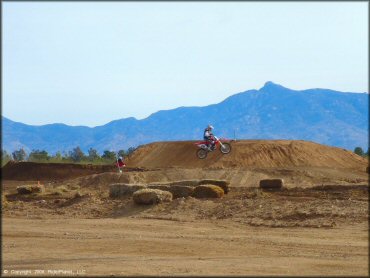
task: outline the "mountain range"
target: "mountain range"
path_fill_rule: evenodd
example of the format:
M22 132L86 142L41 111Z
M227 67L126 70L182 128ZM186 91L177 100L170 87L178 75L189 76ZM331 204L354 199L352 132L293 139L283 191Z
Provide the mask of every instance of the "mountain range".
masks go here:
M209 123L215 127L214 132L217 136L233 139L286 139L305 140L352 150L358 145L367 151L369 141L368 132L369 95L365 93L352 93L323 89L293 90L269 81L259 90L250 90L232 95L219 103L201 107L180 107L175 109L159 111L144 119L139 120L132 117L112 121L104 125L95 127L77 126L70 126L63 124L51 124L36 126L15 122L2 115L2 149L11 152L22 147L29 153L33 149L45 150L52 154L58 151L68 151L78 146L85 152L91 147L102 153L105 149L116 151L156 141L193 140L202 139L204 129Z

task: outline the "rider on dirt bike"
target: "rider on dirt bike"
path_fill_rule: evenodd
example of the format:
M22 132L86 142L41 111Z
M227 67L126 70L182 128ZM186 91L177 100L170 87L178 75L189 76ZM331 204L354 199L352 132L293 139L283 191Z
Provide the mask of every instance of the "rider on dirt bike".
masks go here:
M223 154L229 154L231 150L230 140L222 138L221 139L213 135L212 131L214 126L208 125L206 129L204 131L204 141L196 142L195 145L196 145L198 149L197 148L196 154L199 159L204 159L206 158L208 153L213 151L219 148L220 152Z
M211 152L212 151L215 149L215 139L213 134L212 131L215 128L211 125L208 125L206 129L204 131L204 139L207 143L207 146ZM208 145L211 144L210 146Z

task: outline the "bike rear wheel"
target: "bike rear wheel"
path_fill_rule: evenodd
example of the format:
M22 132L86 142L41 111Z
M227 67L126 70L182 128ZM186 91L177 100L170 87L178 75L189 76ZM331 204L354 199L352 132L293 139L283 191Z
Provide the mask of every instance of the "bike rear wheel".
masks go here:
M228 143L222 143L221 147L220 145L220 150L223 154L227 154L231 152L231 145Z
M207 151L203 149L199 149L196 154L198 155L196 156L200 159L203 159L207 157L207 153L208 153Z

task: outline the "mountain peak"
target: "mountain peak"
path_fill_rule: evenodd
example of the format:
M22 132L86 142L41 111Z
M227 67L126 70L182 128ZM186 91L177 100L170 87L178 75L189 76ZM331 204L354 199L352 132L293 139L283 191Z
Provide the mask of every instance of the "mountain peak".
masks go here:
M271 81L267 81L264 85L260 90L267 91L272 91L284 89L288 89L286 88L281 85L275 83Z

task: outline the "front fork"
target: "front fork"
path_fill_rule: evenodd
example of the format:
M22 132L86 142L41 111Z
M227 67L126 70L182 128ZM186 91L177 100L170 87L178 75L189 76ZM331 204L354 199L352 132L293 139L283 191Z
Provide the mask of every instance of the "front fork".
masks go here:
M215 144L218 144L216 143L220 144L220 148L224 147L223 146L222 142L216 137L215 136L216 142Z

